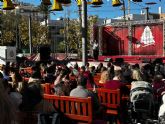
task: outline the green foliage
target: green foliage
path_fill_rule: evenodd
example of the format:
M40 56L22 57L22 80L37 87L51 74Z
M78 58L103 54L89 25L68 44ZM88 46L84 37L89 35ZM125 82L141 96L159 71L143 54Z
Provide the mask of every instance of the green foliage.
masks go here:
M18 35L20 40L19 41L21 42L21 46L24 47L28 46L29 42L29 17L18 15L13 14L15 13L10 12L6 14L3 14L0 18L0 19L2 26L2 37L0 38L1 44L2 45L15 45L16 43L16 35ZM40 22L32 20L32 24L31 28L32 34L32 40L33 46L35 46L45 44L49 44L49 41L47 36L48 30L46 26L40 25ZM16 28L18 25L18 30L16 30Z
M58 44L57 51L61 52L65 52L65 41L62 41Z
M2 16L0 16L1 29L2 33L2 37L0 39L0 44L3 45L15 45L16 43L16 36L18 33L22 48L24 48L28 47L29 41L29 17L25 16L17 15L15 15L15 13L11 11L10 11L5 14L2 14ZM60 42L57 46L59 51L63 51L67 49L69 53L72 50L77 51L80 55L81 51L82 43L81 29L81 25L79 20L77 19L72 20L66 19L64 20L65 24L65 28L60 30L60 32L59 33L64 36L65 36L65 40ZM50 42L48 39L48 27L46 26L40 25L40 22L32 20L32 24L31 28L32 32L32 42L34 47L38 45L50 44ZM93 29L93 24L94 26L96 22L97 24L97 16L90 16L92 17L88 17L88 30L87 28L88 34L87 41L88 49L90 49L90 44L91 36ZM48 14L48 9L50 8L45 8L41 6L39 11L43 10L42 11ZM18 25L18 30L16 30L16 28Z
M65 44L68 48L69 52L71 52L71 50L76 50L79 54L79 56L82 50L81 48L82 46L82 42L81 29L81 25L79 20L78 19L70 20L66 19L64 20L65 22L65 28L59 32L62 34L67 37L64 39L66 40L66 44ZM87 37L87 44L88 50L90 49L91 45L90 46L91 35L93 32L93 26L97 23L98 17L96 16L91 16L89 17L88 18L88 22Z
M0 39L1 45L11 44L15 41L12 40L16 38L14 38L15 34L14 23L12 23L14 19L12 14L10 13L6 14L4 17L3 15L0 17L1 19L0 18L1 22L1 32L2 34Z

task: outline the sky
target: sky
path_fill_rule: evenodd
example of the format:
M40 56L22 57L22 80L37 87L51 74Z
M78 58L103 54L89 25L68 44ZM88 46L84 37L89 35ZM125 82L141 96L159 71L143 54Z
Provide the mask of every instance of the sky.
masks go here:
M88 16L92 15L96 15L100 18L104 18L110 19L108 18L113 18L121 16L123 16L123 10L121 10L121 6L119 7L113 7L112 4L112 0L103 0L103 3L101 7L91 7L91 5L88 5L87 10L87 14ZM140 14L141 12L146 10L143 8L149 7L149 12L152 13L158 13L159 11L159 7L163 8L162 9L162 13L165 13L165 0L141 0L144 2L136 2L130 1L130 13L133 14ZM68 6L67 7L63 6L64 11L54 11L52 15L51 13L51 19L56 19L61 17L64 18L77 18L79 17L78 12L78 8L75 0L72 0L72 3ZM41 0L19 0L28 3L33 3L31 4L39 5L41 2ZM128 14L128 0L124 0L126 8L126 14ZM154 2L157 4L147 5L149 4L145 4L149 2ZM51 0L51 1L53 5L53 0ZM121 0L120 0L121 2L123 1Z

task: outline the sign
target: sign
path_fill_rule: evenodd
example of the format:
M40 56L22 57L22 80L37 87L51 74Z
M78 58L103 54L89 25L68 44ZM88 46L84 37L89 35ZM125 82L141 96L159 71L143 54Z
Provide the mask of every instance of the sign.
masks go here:
M11 62L16 61L16 47L8 46L0 46L0 59L1 59L5 61L13 61Z
M146 26L144 29L144 30L142 34L140 42L137 44L137 48L141 47L145 47L150 45L154 45L155 43L155 41L151 30L149 26Z
M7 60L15 60L16 58L16 48L14 47L7 47Z

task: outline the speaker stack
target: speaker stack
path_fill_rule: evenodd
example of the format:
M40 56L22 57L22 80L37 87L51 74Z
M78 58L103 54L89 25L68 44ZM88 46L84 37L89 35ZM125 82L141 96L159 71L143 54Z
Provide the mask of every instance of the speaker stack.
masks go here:
M41 48L40 46L40 52L39 50L40 54L40 61L48 61L50 58L50 54L51 52L50 47L46 46L42 46Z

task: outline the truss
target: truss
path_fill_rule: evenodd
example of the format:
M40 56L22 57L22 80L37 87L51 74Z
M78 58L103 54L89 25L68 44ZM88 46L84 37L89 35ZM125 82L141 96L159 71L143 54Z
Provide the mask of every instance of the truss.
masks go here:
M144 25L149 24L153 24L157 23L155 24L161 23L159 24L164 23L165 20L155 19L153 20L146 20L132 21L119 22L111 23L104 25L99 25L102 26L107 26L120 27L126 27L130 25Z

